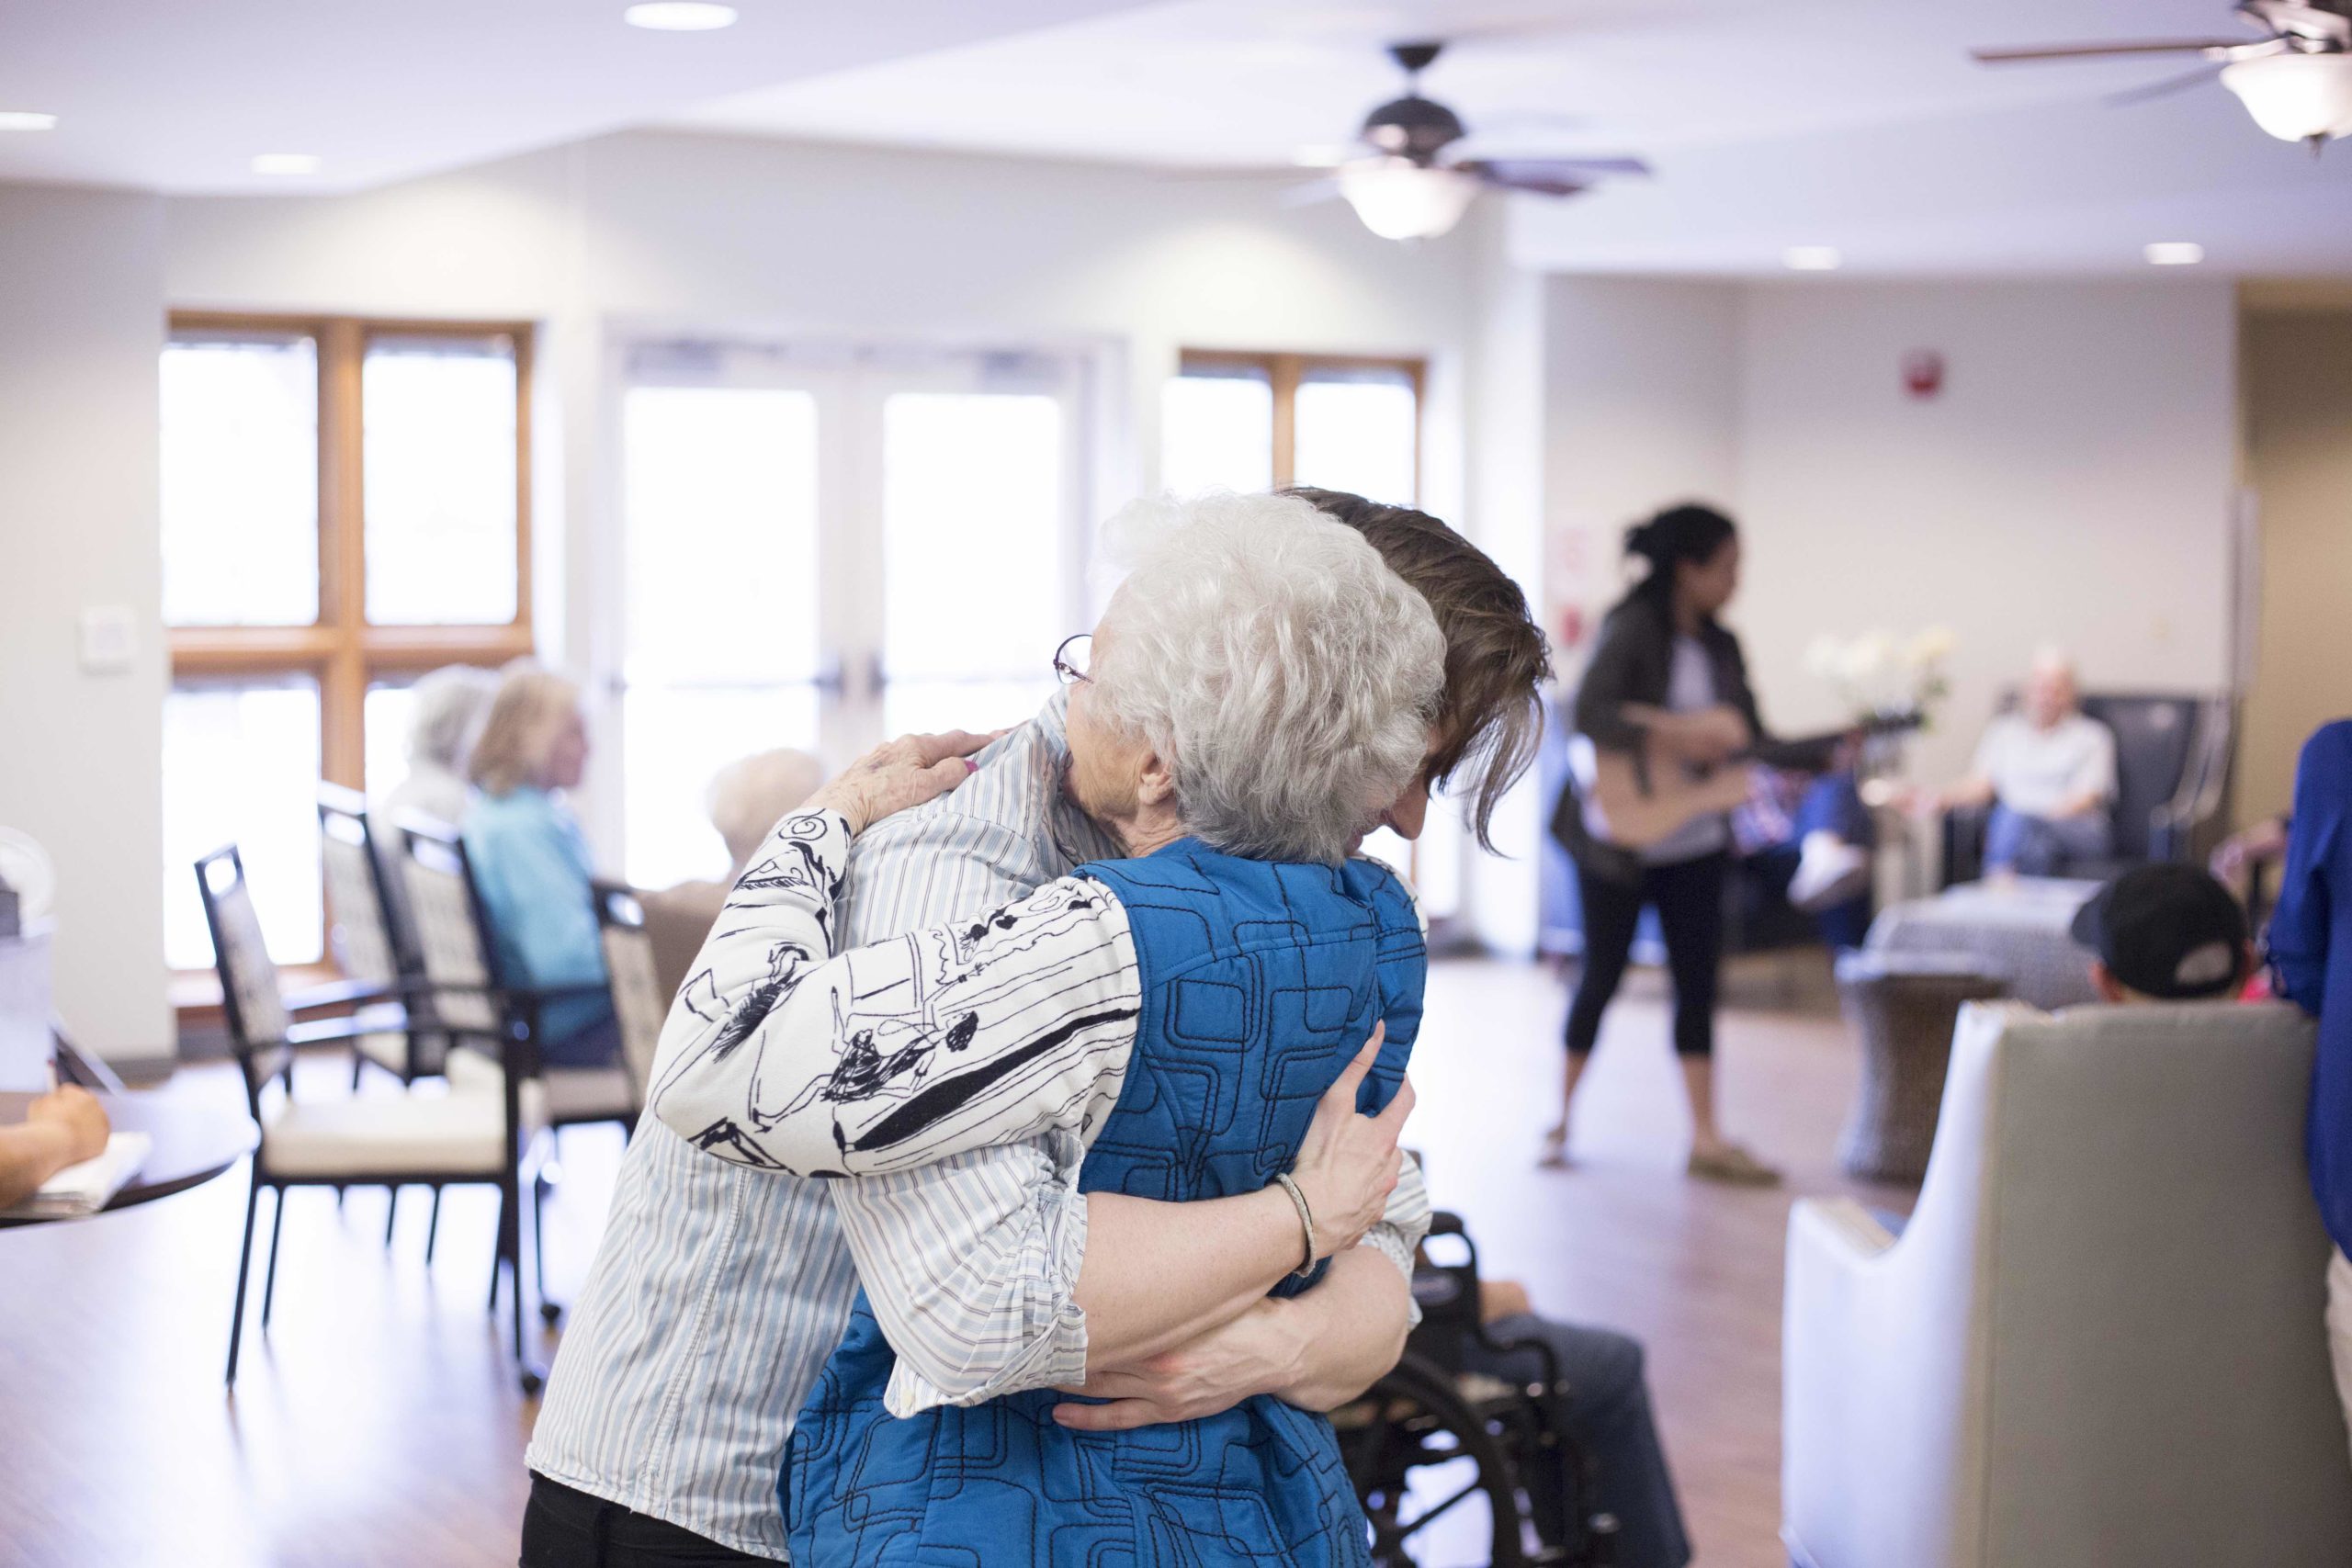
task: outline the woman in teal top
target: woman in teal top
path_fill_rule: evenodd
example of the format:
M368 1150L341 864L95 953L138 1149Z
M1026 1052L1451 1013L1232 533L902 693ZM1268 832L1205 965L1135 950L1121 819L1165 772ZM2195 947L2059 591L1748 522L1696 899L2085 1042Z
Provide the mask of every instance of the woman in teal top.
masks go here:
M467 850L486 909L501 972L539 989L603 986L607 979L593 895L591 860L578 820L555 794L576 787L582 777L588 744L577 689L569 680L541 670L521 669L508 674L494 699L467 770L477 790L462 829ZM540 1047L546 1061L560 1066L599 1066L617 1059L618 1030L609 994L598 992L559 999L547 1005L540 1019Z

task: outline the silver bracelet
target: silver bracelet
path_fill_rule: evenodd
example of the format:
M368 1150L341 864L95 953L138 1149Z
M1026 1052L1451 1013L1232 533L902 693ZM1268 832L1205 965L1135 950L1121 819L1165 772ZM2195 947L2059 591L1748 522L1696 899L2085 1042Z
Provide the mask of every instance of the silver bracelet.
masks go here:
M1293 1276L1301 1278L1312 1270L1316 1263L1314 1222L1310 1206L1302 1190L1293 1177L1287 1172L1278 1172L1274 1179L1289 1196L1296 1211L1302 1227L1303 1244L1303 1261Z

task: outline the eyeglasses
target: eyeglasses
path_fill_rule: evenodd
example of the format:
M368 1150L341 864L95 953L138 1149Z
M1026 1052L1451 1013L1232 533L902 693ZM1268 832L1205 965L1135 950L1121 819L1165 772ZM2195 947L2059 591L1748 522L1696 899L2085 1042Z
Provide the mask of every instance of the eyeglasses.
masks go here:
M1084 667L1091 650L1091 633L1080 633L1068 637L1057 649L1052 661L1053 670L1062 683L1068 685L1091 682L1093 678Z

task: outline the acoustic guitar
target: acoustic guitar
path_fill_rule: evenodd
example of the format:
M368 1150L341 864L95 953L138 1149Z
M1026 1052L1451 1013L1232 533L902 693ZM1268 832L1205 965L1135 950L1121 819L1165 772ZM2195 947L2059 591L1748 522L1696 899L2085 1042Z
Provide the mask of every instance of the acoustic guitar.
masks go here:
M1748 801L1752 792L1750 770L1754 765L1810 773L1822 771L1821 759L1847 739L1914 730L1924 723L1924 715L1915 710L1875 717L1848 728L1804 737L1770 739L1746 748L1717 767L1697 770L1670 757L1655 737L1646 736L1639 751L1599 750L1582 737L1575 738L1572 761L1587 828L1598 840L1637 852L1662 842L1697 818L1730 812Z

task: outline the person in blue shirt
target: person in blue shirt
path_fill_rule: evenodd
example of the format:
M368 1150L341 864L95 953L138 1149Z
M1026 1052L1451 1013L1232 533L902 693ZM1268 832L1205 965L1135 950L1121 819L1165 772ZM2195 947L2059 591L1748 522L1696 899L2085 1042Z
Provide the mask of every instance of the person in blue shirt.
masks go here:
M2315 1196L2335 1249L2327 1266L2327 1322L2337 1390L2352 1420L2352 718L2324 725L2306 742L2299 760L2280 893L2269 930L2268 947L2278 991L2318 1020L2318 1043L2307 1131L2307 1156Z
M577 687L559 674L526 667L511 671L499 686L467 767L477 792L465 815L463 839L487 912L501 973L537 989L602 986L607 981L593 895L591 860L578 820L557 795L578 786L589 748ZM540 1049L545 1061L557 1066L605 1066L619 1056L618 1027L608 992L559 998L546 1005L540 1019Z

